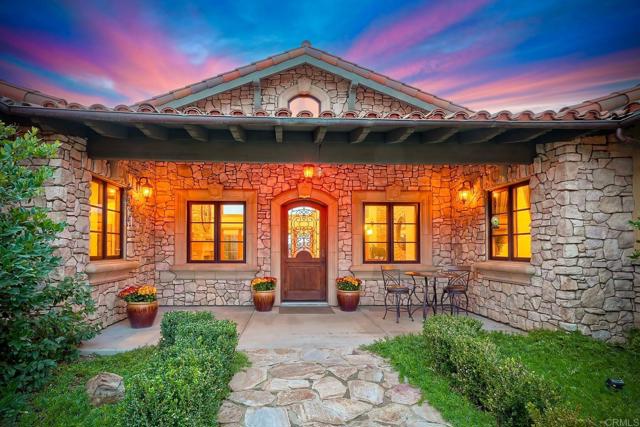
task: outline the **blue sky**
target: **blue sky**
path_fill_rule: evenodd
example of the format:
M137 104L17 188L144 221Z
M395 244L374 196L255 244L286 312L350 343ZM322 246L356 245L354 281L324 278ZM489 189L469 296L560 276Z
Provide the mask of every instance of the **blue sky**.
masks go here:
M636 1L563 1L540 0L528 2L477 0L404 2L398 1L317 1L313 2L187 1L4 1L0 13L0 78L80 103L129 104L192 83L300 45L302 40L310 40L314 46L473 109L502 110L555 109L640 83L640 4Z

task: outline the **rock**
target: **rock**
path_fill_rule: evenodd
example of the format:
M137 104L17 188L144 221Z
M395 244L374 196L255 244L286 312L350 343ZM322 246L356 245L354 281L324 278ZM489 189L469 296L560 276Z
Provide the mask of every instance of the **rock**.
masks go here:
M317 391L322 399L332 398L345 396L344 395L347 389L342 382L333 377L325 377L318 380L314 381L312 388Z
M334 366L329 368L329 371L332 373L337 377L343 380L347 380L359 370L355 367L351 366Z
M90 379L86 385L86 390L92 405L98 407L104 405L118 402L124 398L125 390L122 376L115 374L106 372L102 372Z
M383 378L383 371L378 368L367 368L359 371L358 379L368 381L379 383Z
M396 385L400 383L399 376L400 375L396 372L388 370L384 370L384 380L383 385L388 388Z
M583 291L581 298L582 306L592 308L602 308L604 301L604 293L599 285L595 285L590 288Z
M330 350L322 349L312 349L303 352L301 356L303 361L310 362L315 362L320 363L326 365L331 364L335 365L340 364L346 364L346 361L341 357Z
M370 410L373 406L364 402L343 398L338 398L324 401L324 405L341 418L342 422L348 422Z
M399 384L388 390L386 394L392 402L397 403L408 405L412 405L417 403L421 397L421 392L414 387L408 384Z
M325 369L321 366L315 363L309 363L304 362L300 363L283 364L273 367L270 371L271 377L287 379L306 379L324 373Z
M218 423L228 423L239 422L242 420L245 410L244 408L228 401L224 401L219 409L217 419Z
M376 366L385 362L380 358L369 354L354 354L352 355L345 355L344 359L351 365L362 367L365 366Z
M280 406L284 406L303 401L316 399L318 396L314 391L307 389L298 389L296 390L290 390L282 391L278 393L276 401L276 405Z
M292 422L296 424L302 424L315 422L339 425L343 424L342 418L319 400L310 400L291 406L290 413Z
M348 381L348 386L351 399L359 400L378 405L383 402L384 394L382 387L375 383L359 380Z
M229 395L229 400L247 406L253 406L253 407L269 405L275 400L275 396L269 392L263 391L250 390L241 391L233 392Z
M262 408L249 408L246 413L244 421L244 425L248 427L289 427L290 425L289 419L286 410L282 408L277 408L266 407Z
M246 369L241 372L236 373L229 384L232 391L237 391L246 390L254 388L261 383L267 379L267 368L255 368L251 367Z
M292 389L307 388L311 385L308 380L290 380L275 378L266 382L263 386L263 390L268 391L282 391Z
M369 414L369 418L370 420L386 424L399 425L403 425L411 413L406 406L393 403L391 404L373 409Z
M442 417L439 412L428 403L426 401L421 405L415 405L411 407L412 411L419 417L429 422L441 424L446 424L446 421Z

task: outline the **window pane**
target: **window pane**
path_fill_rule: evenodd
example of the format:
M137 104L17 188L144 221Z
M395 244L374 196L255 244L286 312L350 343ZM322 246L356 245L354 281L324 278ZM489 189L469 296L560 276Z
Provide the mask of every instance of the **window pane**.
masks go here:
M417 226L409 224L394 224L393 228L394 230L394 243L411 242L417 242Z
M394 243L394 261L417 261L417 243Z
M520 211L514 212L514 233L530 233L531 215L529 210Z
M190 259L196 261L214 261L214 242L191 242L191 248Z
M103 217L102 208L90 207L90 231L101 231L103 223Z
M103 202L103 185L100 181L92 180L90 189L91 193L89 201L91 205L98 206L102 206Z
M376 223L387 223L387 205L365 205L365 224Z
M530 209L530 189L528 185L524 185L515 188L514 191L514 210Z
M221 223L221 241L244 241L244 225L235 223Z
M364 243L364 249L365 261L376 262L382 262L388 260L387 247L387 243Z
M99 257L99 258L103 257L102 250L102 233L98 232L90 232L90 257Z
M120 233L120 225L121 215L119 212L107 211L107 232L112 233Z
M215 207L213 204L197 204L193 203L195 204L191 204L191 222L200 222L213 223L214 219L214 215Z
M492 214L507 213L508 211L508 189L502 189L500 190L494 190L491 194L492 211L491 209Z
M221 242L221 251L220 256L222 261L242 261L244 257L243 250L244 247L243 242Z
M289 209L288 214L288 256L291 258L296 258L300 252L306 252L310 254L312 258L320 258L320 211L314 208L306 206L301 206Z
M213 224L209 224L203 223L205 224L191 224L191 235L190 237L191 241L213 241L215 233L215 228Z
M394 223L417 223L417 206L413 205L394 205L393 208L393 219Z
M116 257L120 256L120 234L107 234L107 252L106 257Z
M499 215L494 215L492 218L492 223L491 225L492 229L491 231L492 235L506 235L508 232L508 214L501 214ZM497 219L497 226L494 225L494 223Z
M387 242L387 224L375 224L371 225L366 223L365 228L365 234L364 238L365 242Z
M221 222L231 222L244 223L244 205L240 204L225 204L221 206Z
M113 210L120 211L120 198L121 192L119 188L109 184L107 186L107 209Z
M508 236L498 236L492 237L492 255L495 257L508 257L509 253L508 240Z
M514 236L515 243L514 252L514 256L517 258L531 258L531 237L528 233L523 235L518 235Z

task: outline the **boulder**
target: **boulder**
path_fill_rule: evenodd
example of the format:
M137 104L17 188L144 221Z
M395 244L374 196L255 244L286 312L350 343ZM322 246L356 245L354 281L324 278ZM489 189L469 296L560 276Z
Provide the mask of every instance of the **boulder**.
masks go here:
M116 403L124 398L125 389L122 377L116 374L106 372L102 372L90 379L86 385L86 390L92 405L97 407L106 404Z

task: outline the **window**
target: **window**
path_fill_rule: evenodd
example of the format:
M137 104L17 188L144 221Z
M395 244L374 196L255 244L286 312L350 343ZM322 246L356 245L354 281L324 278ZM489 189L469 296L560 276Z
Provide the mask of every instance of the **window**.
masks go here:
M289 100L288 107L294 117L301 111L305 110L310 111L313 115L313 117L318 117L320 113L320 101L314 97L309 95L298 95Z
M187 202L187 216L188 220L187 227L187 262L229 263L238 262L245 262L245 204L237 202Z
M409 203L364 203L364 263L414 263L419 261L419 204Z
M97 178L93 178L91 183L90 208L90 259L94 260L107 259L122 258L122 189L112 184L106 182Z
M490 203L490 226L489 230L490 239L489 250L491 259L527 261L531 258L531 225L530 202L530 191L528 183L522 183L495 190L489 193Z

